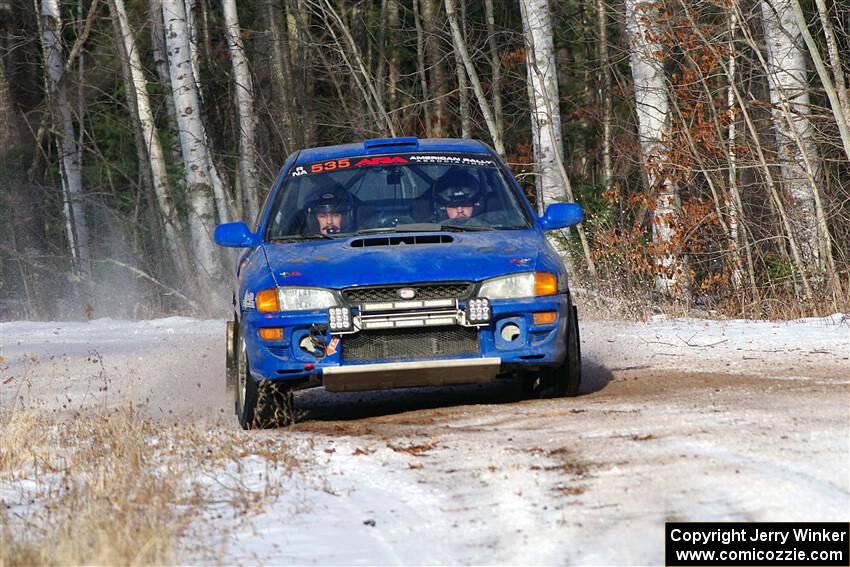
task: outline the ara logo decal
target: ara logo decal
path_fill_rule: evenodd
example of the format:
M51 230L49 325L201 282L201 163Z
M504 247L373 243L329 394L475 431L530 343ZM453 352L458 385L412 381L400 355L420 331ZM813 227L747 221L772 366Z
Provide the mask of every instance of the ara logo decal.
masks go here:
M299 276L301 275L301 272L295 271L283 271L285 272L280 272L280 276L284 278Z
M510 261L512 264L525 265L529 264L532 260L529 258L512 258Z
M302 166L298 166L293 170L291 174L293 177L297 177L305 175L308 173L304 167Z
M243 297L242 303L243 309L255 309L255 295L252 291L246 291Z
M409 163L407 159L399 156L390 157L380 156L381 157L365 158L355 163L355 167L383 165L404 164Z

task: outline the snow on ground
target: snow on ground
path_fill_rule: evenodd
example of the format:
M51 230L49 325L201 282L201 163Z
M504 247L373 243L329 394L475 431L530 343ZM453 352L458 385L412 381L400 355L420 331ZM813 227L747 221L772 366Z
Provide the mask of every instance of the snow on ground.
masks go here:
M264 564L657 564L662 562L664 521L850 520L850 320L842 315L786 322L655 318L643 323L587 321L582 324L584 384L579 398L523 401L515 384L500 381L492 385L332 395L319 389L298 393L299 424L287 429L238 433L247 442L282 437L311 464L274 480L281 487L260 509L247 513L211 508L187 541L187 563ZM133 402L149 417L183 420L200 428L237 430L223 385L223 322L171 318L140 322L101 320L82 323L0 323L0 420L18 403L64 413ZM240 468L247 484L268 482L262 459L249 456Z

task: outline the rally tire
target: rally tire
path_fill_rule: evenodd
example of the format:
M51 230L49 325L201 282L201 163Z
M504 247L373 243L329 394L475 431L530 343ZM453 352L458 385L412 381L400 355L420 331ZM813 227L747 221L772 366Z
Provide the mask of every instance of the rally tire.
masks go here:
M581 363L580 340L577 307L572 304L566 331L566 355L562 363L556 367L542 369L538 375L532 375L525 378L524 393L531 398L574 397L578 395L581 382Z
M234 398L235 412L240 425L244 429L249 429L253 427L258 394L258 386L249 373L246 344L242 334L238 333L235 357L236 359Z
M281 388L278 384L268 381L255 381L251 375L244 338L240 333L237 340L236 359L236 382L234 395L235 409L240 426L244 429L270 428L291 425L295 420L293 391Z
M237 376L237 368L236 353L238 346L237 338L238 328L238 323L235 321L228 321L226 328L226 382L225 380L226 393L233 392L238 381Z
M567 347L567 355L558 380L556 395L561 396L575 397L579 394L579 390L581 383L581 373L582 367L581 358L580 333L578 319L577 306L571 305L571 315L568 328Z

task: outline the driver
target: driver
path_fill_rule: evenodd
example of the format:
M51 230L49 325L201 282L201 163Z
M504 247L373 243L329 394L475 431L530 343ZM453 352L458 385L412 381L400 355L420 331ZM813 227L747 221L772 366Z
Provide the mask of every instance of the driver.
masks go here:
M449 219L469 219L479 212L481 208L481 193L478 182L472 175L464 171L454 170L445 174L438 181L433 192L434 207L438 221Z
M353 201L350 195L343 189L338 189L323 193L309 205L307 211L311 232L318 232L324 235L331 235L343 232L348 232L352 229Z

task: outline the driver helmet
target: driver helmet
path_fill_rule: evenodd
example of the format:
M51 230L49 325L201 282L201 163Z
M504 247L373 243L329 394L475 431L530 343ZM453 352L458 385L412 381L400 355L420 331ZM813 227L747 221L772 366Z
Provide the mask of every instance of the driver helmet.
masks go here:
M454 170L445 174L438 180L433 193L434 208L439 220L444 220L449 217L445 207L474 206L473 214L479 213L482 205L480 185L474 176L464 171Z
M353 225L353 217L354 203L350 194L341 187L334 187L336 188L321 191L315 199L310 202L307 208L308 224L308 232L319 232L319 223L316 215L322 213L337 213L342 216L340 228L338 232L351 232Z

